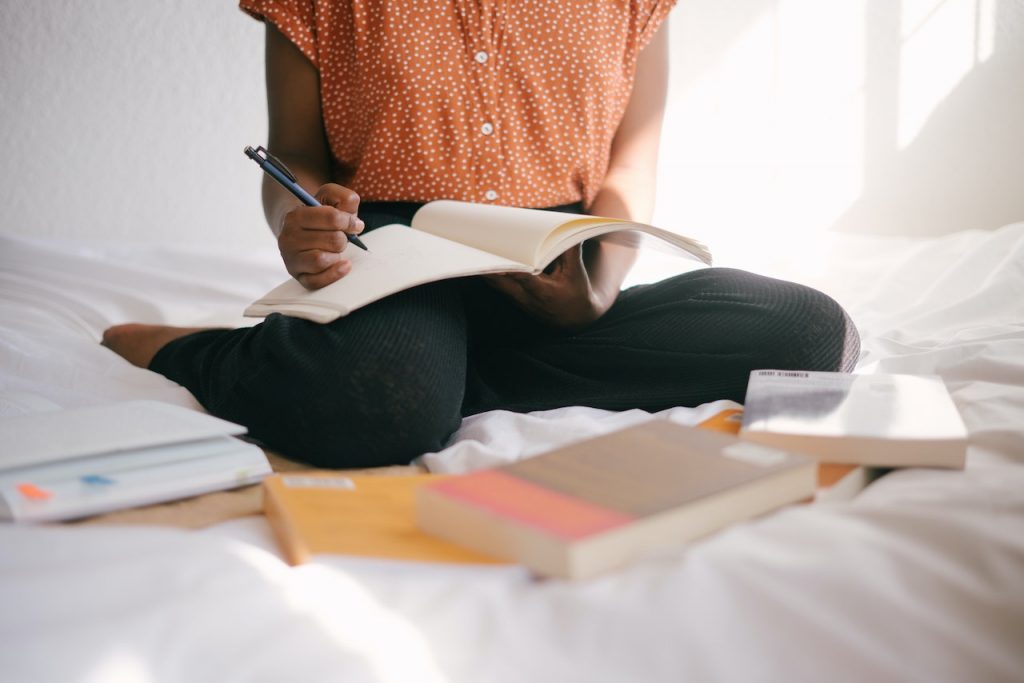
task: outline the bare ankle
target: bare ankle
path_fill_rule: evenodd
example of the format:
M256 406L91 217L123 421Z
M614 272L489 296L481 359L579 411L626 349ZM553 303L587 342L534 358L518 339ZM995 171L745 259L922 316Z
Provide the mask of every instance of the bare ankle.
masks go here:
M147 368L157 353L168 343L178 338L209 328L190 328L131 323L113 326L104 331L102 344L138 367Z

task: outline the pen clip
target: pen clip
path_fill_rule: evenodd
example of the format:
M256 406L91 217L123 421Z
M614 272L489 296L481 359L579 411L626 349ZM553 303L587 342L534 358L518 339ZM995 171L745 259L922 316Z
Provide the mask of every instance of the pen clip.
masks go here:
M288 178L291 182L297 182L296 178L284 163L273 155L263 146L258 146L254 151L252 147L247 146L244 151L248 156L254 160L262 160L266 163L270 163L275 168Z

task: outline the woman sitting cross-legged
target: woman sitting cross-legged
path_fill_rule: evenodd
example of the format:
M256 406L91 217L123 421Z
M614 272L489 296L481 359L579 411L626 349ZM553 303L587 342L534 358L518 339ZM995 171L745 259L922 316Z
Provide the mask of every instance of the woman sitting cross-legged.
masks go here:
M251 329L199 329L131 324L109 328L102 343L136 364L185 385L212 414L246 425L251 435L283 455L319 466L341 468L401 464L444 446L464 416L497 409L525 412L574 405L616 410L693 406L720 398L743 402L749 371L759 368L851 371L859 353L859 337L849 318L836 301L808 287L729 268L703 268L652 284L619 290L636 256L632 249L597 238L571 249L540 275L498 275L437 282L400 292L325 325L275 313ZM649 222L654 206L654 180L667 81L668 41L665 21L673 0L585 3L506 3L500 11L482 12L480 3L420 2L241 0L242 9L266 21L266 59L271 149L324 206L307 207L268 178L263 187L263 207L289 273L310 290L322 287L350 273L348 236L394 222L408 223L420 204L438 198L576 212Z

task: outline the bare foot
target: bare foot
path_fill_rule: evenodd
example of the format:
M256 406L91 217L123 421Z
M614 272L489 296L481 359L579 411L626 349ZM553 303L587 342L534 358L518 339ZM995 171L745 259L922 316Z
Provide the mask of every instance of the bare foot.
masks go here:
M172 340L210 328L189 328L130 323L110 327L103 334L102 344L138 367L147 368L155 355L164 346Z

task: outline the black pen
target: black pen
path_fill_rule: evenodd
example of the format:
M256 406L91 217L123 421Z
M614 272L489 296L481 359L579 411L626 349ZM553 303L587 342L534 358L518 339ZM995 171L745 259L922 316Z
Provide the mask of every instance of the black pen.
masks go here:
M314 207L322 205L299 185L297 180L284 163L272 155L262 146L254 149L248 145L243 152L254 161L269 175L306 205ZM349 242L364 250L369 251L363 243L357 236L345 233Z

